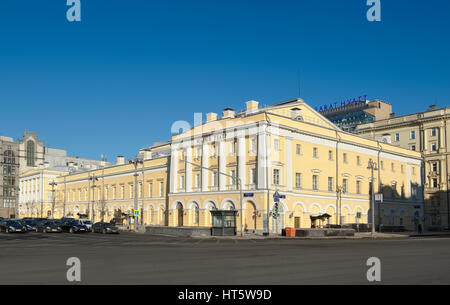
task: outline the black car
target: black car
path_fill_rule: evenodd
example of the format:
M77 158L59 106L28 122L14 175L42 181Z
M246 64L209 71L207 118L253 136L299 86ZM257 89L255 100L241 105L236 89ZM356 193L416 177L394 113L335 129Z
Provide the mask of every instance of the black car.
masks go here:
M60 226L63 232L78 233L82 233L89 232L87 226L81 224L77 221L73 219L61 223Z
M22 219L21 222L27 229L27 231L36 231L36 228L38 224L38 220L37 219L29 218L27 219Z
M61 233L62 231L61 223L55 220L46 220L48 221L43 221L39 223L36 227L36 232L40 232L47 233L54 232Z
M119 232L118 227L117 227L110 223L102 222L96 222L92 227L92 231L97 233L101 233L105 234L110 233L118 234Z
M1 221L0 226L0 232L4 232L8 233L19 232L23 233L27 232L27 229L26 228L20 221L16 220L8 219L4 219L6 220Z

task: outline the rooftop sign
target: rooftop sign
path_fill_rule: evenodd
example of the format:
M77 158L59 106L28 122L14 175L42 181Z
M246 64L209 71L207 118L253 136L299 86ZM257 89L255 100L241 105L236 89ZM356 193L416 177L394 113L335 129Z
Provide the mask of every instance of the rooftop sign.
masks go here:
M325 104L321 106L316 106L315 109L316 111L320 112L346 106L348 105L355 104L362 102L365 102L366 100L367 95L362 95L364 96L360 96L357 98L349 99L344 101L331 103L329 104Z

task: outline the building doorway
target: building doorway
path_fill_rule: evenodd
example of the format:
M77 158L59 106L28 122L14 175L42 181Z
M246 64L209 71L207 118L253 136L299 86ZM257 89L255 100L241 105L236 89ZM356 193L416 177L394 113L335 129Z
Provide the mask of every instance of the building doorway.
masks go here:
M183 226L183 215L184 213L183 206L179 201L177 204L177 213L178 219L177 226Z

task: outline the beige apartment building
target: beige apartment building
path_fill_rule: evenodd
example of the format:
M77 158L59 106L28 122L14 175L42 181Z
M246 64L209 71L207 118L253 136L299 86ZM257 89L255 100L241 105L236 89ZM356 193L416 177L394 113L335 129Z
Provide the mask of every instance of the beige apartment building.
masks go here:
M355 133L365 137L423 153L424 164L422 171L424 190L424 224L428 230L438 230L450 227L450 212L449 207L450 203L449 188L449 160L448 156L449 152L450 132L449 125L450 111L449 107L439 109L434 105L424 112L416 113L397 117L393 116L387 119L377 121L357 126Z

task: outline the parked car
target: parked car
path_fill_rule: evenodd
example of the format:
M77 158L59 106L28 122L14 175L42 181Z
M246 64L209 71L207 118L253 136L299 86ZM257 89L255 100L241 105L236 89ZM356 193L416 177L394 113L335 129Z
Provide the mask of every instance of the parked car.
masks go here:
M87 219L78 219L79 223L86 226L88 229L88 230L92 232L92 228L93 224L91 220Z
M119 232L118 227L110 223L102 222L98 222L93 225L93 232L107 234L107 233L111 233L118 234Z
M88 228L87 227L76 220L74 219L73 219L61 223L60 226L63 232L78 233L82 233L89 232Z
M0 232L4 232L8 233L19 232L23 233L27 232L27 230L25 226L19 221L14 219L5 219L0 222Z
M36 231L36 228L39 222L39 221L35 219L30 218L28 219L22 219L21 222L27 229L27 231Z
M47 233L54 232L61 233L62 231L61 224L59 221L53 220L49 220L45 221L41 221L36 227L36 232L40 232Z

